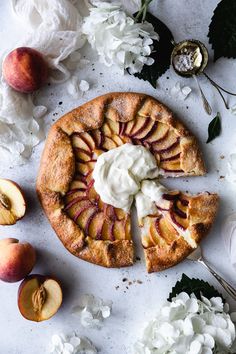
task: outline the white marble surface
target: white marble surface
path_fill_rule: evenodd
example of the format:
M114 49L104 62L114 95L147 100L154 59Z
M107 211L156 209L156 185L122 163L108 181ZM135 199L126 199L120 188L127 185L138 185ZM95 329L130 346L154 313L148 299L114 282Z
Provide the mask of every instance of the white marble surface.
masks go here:
M41 323L30 322L21 317L17 307L17 292L19 284L0 283L0 354L39 354L48 352L48 345L52 334L61 332L68 333L75 330L79 333L89 337L103 354L122 354L129 353L133 343L139 336L146 320L150 319L167 296L171 288L184 272L189 276L198 276L209 281L223 292L209 273L199 265L186 261L175 267L161 273L147 275L141 251L138 247L137 254L142 260L136 262L133 267L124 269L104 269L82 261L72 256L65 250L48 223L39 204L35 191L35 183L40 157L44 144L42 142L35 150L31 160L26 165L7 170L2 177L10 178L18 182L23 188L27 197L28 210L25 218L14 226L0 228L1 239L9 236L29 241L37 248L38 258L34 273L54 274L63 281L64 301L61 309L56 316L49 320ZM215 90L208 84L204 78L200 79L202 86L212 104L214 112L221 112L223 130L221 136L208 145L204 144L207 138L207 128L210 118L204 112L193 80L179 79L171 69L160 79L158 89L154 90L149 84L127 75L122 77L113 69L104 68L93 59L86 68L78 72L79 77L90 82L91 90L78 100L72 100L67 94L63 86L47 87L38 94L37 102L46 105L49 111L45 119L49 126L63 113L98 95L111 91L135 91L148 93L166 103L186 124L199 138L208 168L208 174L204 177L164 181L167 186L177 187L194 192L205 190L219 192L221 199L220 208L217 221L209 236L203 243L204 254L223 275L236 286L235 273L229 263L220 234L221 224L227 214L236 209L236 195L222 176L225 176L227 155L235 149L236 117L226 111ZM218 0L177 0L153 0L152 11L170 27L177 41L189 38L201 39L209 48L207 36L209 22ZM106 321L103 330L88 330L81 327L79 319L71 315L71 309L83 293L91 293L113 301L113 313L111 318ZM211 61L207 70L212 77L228 88L235 91L235 75L236 61L221 58L215 65ZM0 8L1 52L14 41L16 34L8 0L0 0ZM169 96L169 91L178 80L192 88L193 92L186 101L178 101ZM140 280L140 283L122 282L123 277L129 281ZM228 97L230 104L236 103L236 98ZM139 245L139 236L137 231L135 237ZM91 51L85 50L88 56ZM59 105L60 100L63 104Z

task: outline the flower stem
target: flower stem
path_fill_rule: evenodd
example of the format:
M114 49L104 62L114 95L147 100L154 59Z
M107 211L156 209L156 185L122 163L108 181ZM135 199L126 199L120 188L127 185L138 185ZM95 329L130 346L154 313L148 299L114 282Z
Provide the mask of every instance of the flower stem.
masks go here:
M148 6L152 1L153 0L142 0L141 5L141 7L138 12L136 16L135 15L135 20L138 21L142 16L142 18L141 22L144 22L146 17Z

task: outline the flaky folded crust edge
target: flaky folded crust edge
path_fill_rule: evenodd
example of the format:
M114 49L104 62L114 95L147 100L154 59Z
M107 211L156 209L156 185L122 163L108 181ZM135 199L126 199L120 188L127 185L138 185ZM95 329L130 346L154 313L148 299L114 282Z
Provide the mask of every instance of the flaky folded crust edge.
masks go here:
M42 156L36 186L39 199L46 214L52 226L63 244L70 252L76 256L93 263L108 267L117 267L133 265L133 244L132 240L127 240L105 241L94 240L85 234L73 220L71 220L63 210L63 197L68 190L74 176L75 170L75 160L70 138L73 133L78 132L78 133L99 128L103 123L105 117L115 121L126 122L135 118L137 114L144 116L148 116L155 120L168 124L173 128L180 138L180 142L182 149L182 153L181 166L185 172L185 175L201 175L205 174L205 168L201 153L195 138L174 116L172 112L164 105L148 95L137 93L121 93L110 93L96 98L75 109L61 117L50 129Z
M218 194L210 194L206 192L193 196L190 201L189 207L189 211L190 225L189 229L191 236L198 246L204 237L208 234L213 223L218 209L219 199ZM165 269L169 268L179 263L187 257L194 249L185 241L183 237L179 237L168 247L164 249L161 249L157 246L148 248L144 250L147 270L149 273L154 272L161 271Z

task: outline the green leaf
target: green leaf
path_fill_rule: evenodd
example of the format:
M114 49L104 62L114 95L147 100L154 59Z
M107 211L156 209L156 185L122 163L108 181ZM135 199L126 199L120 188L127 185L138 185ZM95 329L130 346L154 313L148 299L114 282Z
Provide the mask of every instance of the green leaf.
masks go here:
M174 42L173 36L171 32L165 24L157 18L151 14L147 12L145 20L153 25L154 29L159 35L159 41L155 40L153 44L153 50L150 56L156 61L150 66L145 65L140 73L135 74L135 76L146 81L149 81L155 89L157 84L157 79L165 73L170 66L171 58L171 54L174 46L173 42Z
M221 131L221 126L220 113L218 112L215 118L209 123L208 130L208 139L206 143L208 143L210 142L220 135Z
M236 0L222 0L215 9L209 29L208 37L214 51L214 60L216 61L218 58L223 57L232 58L236 58Z
M201 295L202 295L209 299L213 297L220 297L225 301L222 295L212 286L207 282L199 279L193 278L189 278L186 274L182 274L182 279L176 283L176 284L172 289L171 293L169 295L168 301L171 301L173 297L175 297L182 292L185 292L190 295L194 293L197 298L201 300Z

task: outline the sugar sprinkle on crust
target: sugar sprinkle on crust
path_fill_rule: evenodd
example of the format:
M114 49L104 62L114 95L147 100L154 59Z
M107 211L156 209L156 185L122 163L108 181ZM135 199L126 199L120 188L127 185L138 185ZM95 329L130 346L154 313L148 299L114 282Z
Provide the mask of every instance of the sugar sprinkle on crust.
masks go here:
M47 216L52 226L65 247L74 255L87 261L107 267L119 267L132 265L134 257L133 252L133 242L131 238L129 226L127 229L127 239L100 240L90 237L76 222L71 219L64 209L64 198L74 178L76 169L76 161L71 139L72 134L93 131L103 126L104 120L108 119L112 121L126 124L135 119L150 118L160 124L166 124L178 138L181 154L180 162L182 173L176 172L176 175L188 176L201 175L205 174L205 166L196 139L172 113L169 109L155 99L144 94L130 93L111 93L98 97L71 111L59 119L50 129L41 160L37 183L37 193ZM148 271L155 271L164 269L177 263L184 258L191 251L183 239L179 237L169 250L164 251L160 249L146 249L145 253ZM197 243L208 230L213 221L217 203L215 198L215 202L209 203L210 216L206 222L201 220L202 215L192 207L193 214L199 216L199 220L191 226L194 237ZM167 165L168 163L168 149L162 149L167 157ZM155 146L160 149L161 139Z

